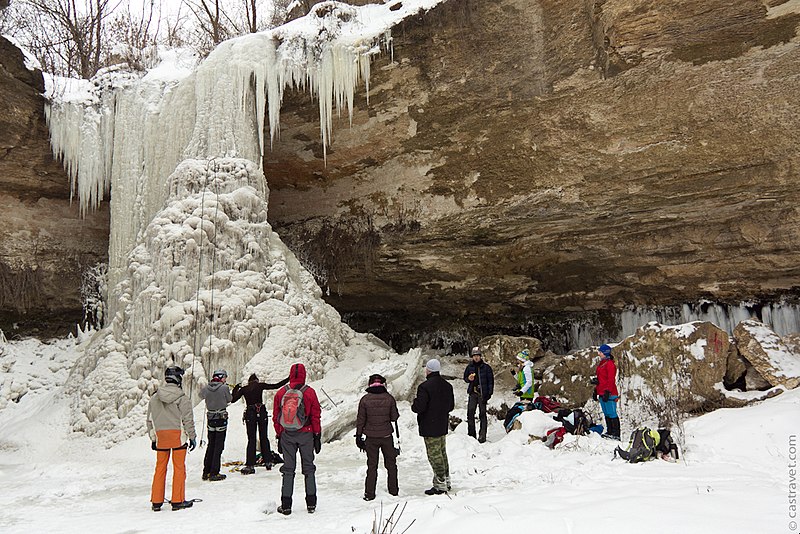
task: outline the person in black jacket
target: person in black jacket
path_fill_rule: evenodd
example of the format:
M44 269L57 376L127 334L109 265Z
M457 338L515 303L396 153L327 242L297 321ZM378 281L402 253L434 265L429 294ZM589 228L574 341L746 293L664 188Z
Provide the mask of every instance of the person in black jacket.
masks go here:
M493 393L494 380L493 371L490 365L482 361L482 350L476 346L471 351L472 360L466 367L464 373L464 381L467 382L468 402L467 413L468 435L476 438L475 419L476 408L479 408L480 428L478 438L479 443L484 443L486 439L487 427L487 403Z
M246 426L248 441L245 466L240 470L243 475L255 473L256 451L256 432L257 430L262 456L268 471L272 468L272 455L268 435L268 410L263 403L263 391L278 389L289 381L288 377L275 384L261 383L254 372L250 376L246 385L237 384L234 388L232 394L232 402L237 402L240 398L245 397L246 407L243 418Z
M382 452L387 473L387 484L389 493L393 496L398 496L398 482L397 457L398 453L392 435L393 431L392 424L398 420L399 414L395 398L386 390L386 379L379 374L374 374L369 377L366 393L360 400L357 414L356 429L356 446L367 454L367 471L365 486L364 501L375 500L379 452Z
M412 411L417 414L419 433L423 438L425 443L428 459L434 473L432 487L424 492L428 495L436 495L444 493L451 489L448 459L446 449L446 437L449 426L449 414L454 408L454 398L452 386L440 375L441 365L437 359L430 359L425 366L426 380L418 387L415 399L412 404Z

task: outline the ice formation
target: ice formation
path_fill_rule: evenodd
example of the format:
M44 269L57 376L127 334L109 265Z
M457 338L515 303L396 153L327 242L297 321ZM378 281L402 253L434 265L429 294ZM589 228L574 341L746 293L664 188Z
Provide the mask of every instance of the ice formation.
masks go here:
M90 434L100 433L115 441L141 431L148 395L154 391L164 366L174 362L187 368L186 384L191 393L215 367L226 367L233 381L255 371L266 377L282 378L293 361L306 362L312 380L335 368L343 358L356 352L369 354L372 361L386 359L391 351L344 326L337 312L322 300L320 289L267 223L268 186L260 167L266 143L264 116L269 122L270 143L278 137L280 104L285 88L307 88L318 100L323 144L330 142L332 109L352 111L353 95L360 80L368 81L370 56L391 39L387 29L406 17L437 4L439 0L412 0L401 3L355 7L333 1L316 5L309 15L275 30L225 41L187 76L152 74L139 79L119 71L107 70L93 80L94 86L77 92L50 91L55 96L47 112L54 152L62 157L83 211L97 206L110 187L112 193L109 256L109 293L105 328L96 334L70 375L67 389L76 395L72 427ZM413 350L392 364L417 371L421 354ZM391 370L402 391L409 391L413 374ZM360 382L352 371L348 378L352 396ZM354 416L347 410L339 410L340 419ZM342 421L331 426L341 431Z

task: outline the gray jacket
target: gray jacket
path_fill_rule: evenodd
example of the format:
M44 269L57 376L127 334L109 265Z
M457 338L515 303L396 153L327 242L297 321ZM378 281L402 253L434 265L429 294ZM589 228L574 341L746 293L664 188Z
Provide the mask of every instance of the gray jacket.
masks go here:
M152 396L148 405L147 418L147 429L152 441L156 441L156 432L162 430L182 430L182 443L186 442L186 435L190 439L196 439L191 402L180 387L174 384L163 382L156 393Z
M216 411L225 410L227 406L232 400L232 396L229 388L225 383L212 381L206 386L200 390L199 394L202 399L205 399L207 411Z

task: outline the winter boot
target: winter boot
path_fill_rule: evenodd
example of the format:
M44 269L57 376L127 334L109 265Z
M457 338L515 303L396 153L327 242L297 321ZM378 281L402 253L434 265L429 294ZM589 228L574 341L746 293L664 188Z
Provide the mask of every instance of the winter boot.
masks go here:
M316 495L306 495L306 499L307 509L308 513L314 513L316 509L317 502L317 498Z
M281 505L277 508L277 512L287 516L291 514L292 502L292 497L285 497L281 496Z
M152 510L155 512L161 511L163 503L152 503Z
M435 487L431 487L431 488L423 492L427 495L437 495L444 494L446 490L440 490Z
M175 502L171 503L173 512L174 511L181 510L183 509L190 508L193 506L193 501L184 501L182 502Z
M203 473L202 476L202 480L205 481L209 479L210 475L209 473Z
M240 471L242 475L247 475L255 473L255 468L252 466L244 466Z
M620 420L621 419L617 418L610 419L611 425L611 429L610 433L612 438L620 442Z
M218 481L225 480L227 475L218 473L216 474L210 475L207 480L214 481Z
M611 417L605 416L605 420L606 426L605 431L601 436L604 438L609 439L613 439L613 421Z

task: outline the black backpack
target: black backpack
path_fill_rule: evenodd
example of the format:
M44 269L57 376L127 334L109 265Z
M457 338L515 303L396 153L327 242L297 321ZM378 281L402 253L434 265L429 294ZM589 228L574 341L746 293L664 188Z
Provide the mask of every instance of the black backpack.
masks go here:
M584 435L588 433L590 428L593 424L591 418L580 409L571 410L567 409L562 409L557 412L555 420L561 422L566 430L570 433L576 435Z
M647 461L654 458L657 448L656 439L653 434L658 431L653 431L647 427L641 427L632 431L627 450L623 450L620 446L615 449L615 458L618 454L622 459L632 463Z

